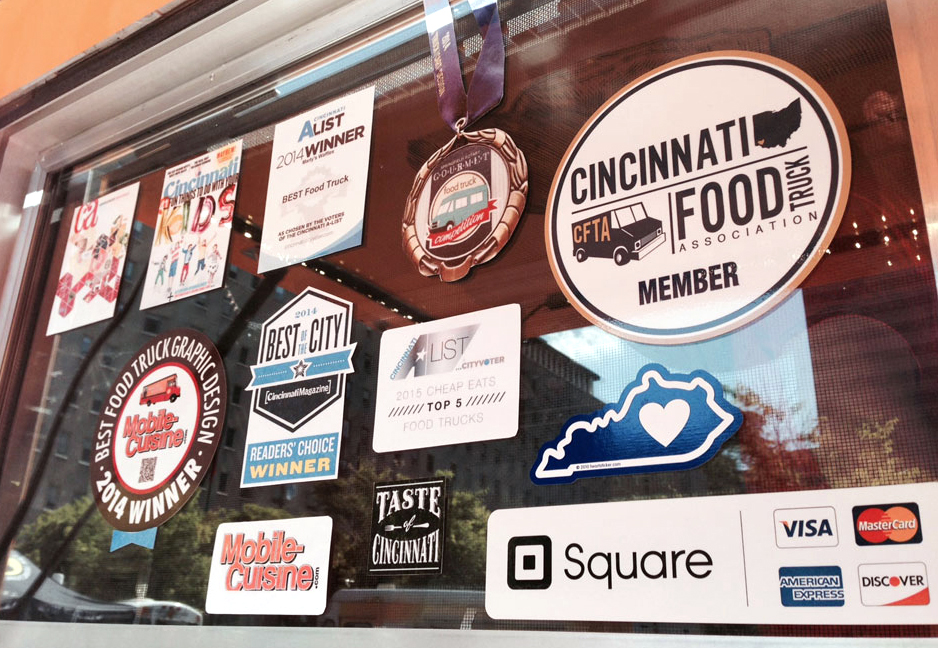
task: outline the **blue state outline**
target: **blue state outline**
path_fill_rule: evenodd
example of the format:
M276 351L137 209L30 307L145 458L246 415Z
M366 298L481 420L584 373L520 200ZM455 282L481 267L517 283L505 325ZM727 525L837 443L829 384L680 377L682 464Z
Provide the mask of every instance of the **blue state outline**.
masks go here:
M571 483L580 478L692 469L706 463L721 449L722 445L738 431L743 421L742 411L724 398L722 385L714 376L703 370L697 370L689 374L672 373L660 364L650 363L641 368L635 379L624 388L619 400L591 413L574 416L567 420L560 435L542 445L530 473L531 481L538 485ZM635 396L648 390L653 379L662 388L693 390L702 386L707 394L707 401L713 412L724 421L710 432L702 445L692 452L703 449L701 454L686 461L666 461L675 457L661 456L638 457L629 459L610 457L604 461L632 461L634 466L576 470L572 468L547 470L546 465L550 459L562 460L567 452L563 449L571 443L576 432L594 433L608 430L610 423L622 421L628 414L631 403ZM689 423L696 413L692 411ZM664 461L654 463L658 458ZM562 473L555 475L544 473Z

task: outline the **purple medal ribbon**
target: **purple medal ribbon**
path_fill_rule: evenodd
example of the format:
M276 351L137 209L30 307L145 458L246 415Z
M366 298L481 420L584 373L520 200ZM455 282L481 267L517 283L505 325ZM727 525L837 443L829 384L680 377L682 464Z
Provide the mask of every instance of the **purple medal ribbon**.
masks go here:
M438 102L441 115L454 131L459 132L500 103L504 93L504 68L505 56L497 0L468 0L482 35L482 45L468 93L465 89L456 44L453 16L448 0L423 0L431 49L431 55L438 92Z

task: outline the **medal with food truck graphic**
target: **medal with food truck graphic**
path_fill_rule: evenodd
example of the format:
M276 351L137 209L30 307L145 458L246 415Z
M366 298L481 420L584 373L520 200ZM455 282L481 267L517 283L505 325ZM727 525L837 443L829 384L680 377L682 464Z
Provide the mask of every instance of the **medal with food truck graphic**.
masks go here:
M227 386L222 359L209 339L199 332L188 329L175 329L155 338L139 350L123 368L103 405L96 432L91 465L92 492L99 510L108 522L119 531L139 532L154 528L168 520L193 496L212 462L224 421L227 398Z
M560 288L578 311L596 325L623 338L643 343L680 344L711 338L731 331L759 317L785 299L821 260L840 223L849 189L850 155L845 128L834 104L818 83L783 60L747 52L715 52L682 59L653 71L624 87L592 116L569 147L551 185L545 234L549 261Z

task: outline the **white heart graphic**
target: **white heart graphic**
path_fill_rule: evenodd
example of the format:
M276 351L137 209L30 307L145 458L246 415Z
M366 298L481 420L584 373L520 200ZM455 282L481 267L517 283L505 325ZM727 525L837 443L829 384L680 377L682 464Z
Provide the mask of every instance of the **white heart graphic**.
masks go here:
M660 444L665 447L670 445L683 429L690 416L690 406L685 400L675 399L663 406L657 403L648 403L639 410L639 421L647 433Z

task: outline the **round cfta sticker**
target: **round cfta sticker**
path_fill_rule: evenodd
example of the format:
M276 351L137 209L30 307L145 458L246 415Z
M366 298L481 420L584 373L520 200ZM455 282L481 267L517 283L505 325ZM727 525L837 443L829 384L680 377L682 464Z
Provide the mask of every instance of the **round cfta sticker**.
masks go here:
M92 492L99 510L111 525L122 531L140 531L160 525L174 515L193 495L208 470L219 442L225 414L227 388L223 361L211 341L201 333L187 329L176 329L155 338L139 350L122 369L105 402L97 426L91 474Z
M850 157L845 128L833 102L818 84L803 72L778 59L748 52L718 52L681 59L644 75L618 92L588 120L568 149L551 185L546 223L546 246L554 277L569 300L591 322L619 336L643 343L676 344L711 338L733 330L769 311L795 289L821 259L839 225L849 189Z

